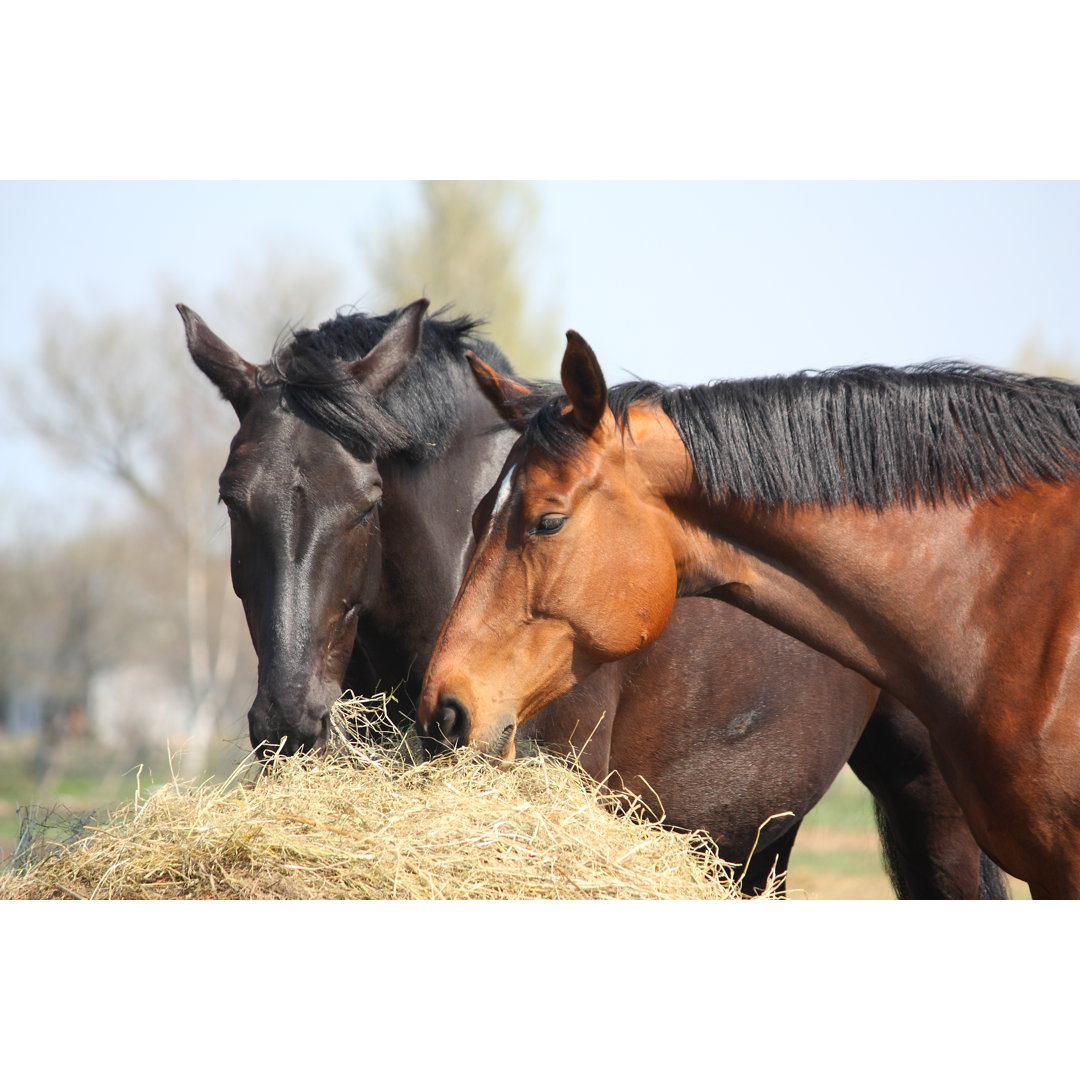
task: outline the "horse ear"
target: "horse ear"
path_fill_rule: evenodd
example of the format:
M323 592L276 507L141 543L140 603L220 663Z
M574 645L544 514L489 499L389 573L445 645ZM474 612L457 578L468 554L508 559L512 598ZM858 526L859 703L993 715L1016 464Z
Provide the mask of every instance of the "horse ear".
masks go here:
M176 306L184 322L188 350L196 365L213 382L241 419L248 409L255 391L257 368L246 361L213 332L195 312L179 302Z
M567 342L561 369L561 380L571 404L573 421L587 436L597 428L607 406L607 392L606 383L595 355L585 339L571 329L566 332Z
M482 392L494 407L501 418L510 426L519 432L523 430L526 422L525 411L522 407L523 400L534 392L528 387L498 372L471 351L466 351L465 355Z
M422 297L402 309L375 346L362 358L349 365L352 374L359 379L372 396L378 398L390 384L418 355L422 338L423 320L430 301Z

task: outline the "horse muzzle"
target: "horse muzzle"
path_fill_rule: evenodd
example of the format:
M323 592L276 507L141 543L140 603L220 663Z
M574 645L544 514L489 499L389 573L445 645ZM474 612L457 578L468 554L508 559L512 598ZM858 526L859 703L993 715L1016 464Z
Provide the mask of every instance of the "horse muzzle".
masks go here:
M260 759L264 760L279 752L287 756L307 751L322 752L325 748L329 732L329 708L322 704L308 703L293 707L284 706L277 702L262 703L258 698L248 713L250 742Z
M515 718L503 716L486 725L475 724L469 709L456 697L445 695L439 699L430 716L419 718L417 725L424 748L432 754L449 751L461 746L471 746L499 762L510 763L515 757L514 735L517 727Z

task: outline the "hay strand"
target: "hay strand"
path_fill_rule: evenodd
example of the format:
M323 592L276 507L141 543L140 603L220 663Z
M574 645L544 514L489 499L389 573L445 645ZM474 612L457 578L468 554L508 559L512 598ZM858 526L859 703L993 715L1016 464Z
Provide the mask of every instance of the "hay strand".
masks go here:
M0 898L387 899L624 898L731 899L739 896L737 870L714 857L701 836L674 833L629 813L613 814L614 797L559 758L540 752L500 769L467 750L429 762L419 762L415 744L386 720L386 700L345 699L333 709L331 746L321 758L277 758L267 770L249 761L223 783L173 781L116 809L103 824L83 826L83 833L65 842L44 842L0 876Z

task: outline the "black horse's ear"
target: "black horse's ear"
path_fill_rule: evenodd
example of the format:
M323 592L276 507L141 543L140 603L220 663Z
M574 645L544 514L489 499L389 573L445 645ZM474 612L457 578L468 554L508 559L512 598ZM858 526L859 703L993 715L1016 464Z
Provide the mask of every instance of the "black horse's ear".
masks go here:
M577 427L588 436L595 430L601 419L607 406L607 392L606 383L595 355L585 339L571 329L566 332L567 342L561 369L561 381L572 406L572 418Z
M176 306L184 322L188 350L197 366L217 387L223 396L233 407L240 419L245 415L255 392L257 368L246 361L213 332L195 312L179 302Z
M372 396L378 398L385 390L419 354L422 337L424 317L430 301L424 297L411 303L401 310L375 346L361 359L353 362L350 366L351 373L359 379Z
M465 355L481 390L505 422L519 432L525 428L526 416L523 406L524 401L533 391L526 386L498 372L482 360L473 351L466 351Z

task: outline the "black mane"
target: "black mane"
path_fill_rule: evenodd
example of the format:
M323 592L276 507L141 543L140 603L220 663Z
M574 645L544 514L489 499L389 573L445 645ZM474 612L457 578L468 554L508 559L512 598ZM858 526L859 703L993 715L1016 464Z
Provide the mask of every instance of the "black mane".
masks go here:
M633 404L658 404L672 421L687 448L697 476L711 500L735 497L764 507L853 504L870 509L900 504L983 501L1038 480L1059 481L1080 476L1080 386L1060 380L947 361L904 367L864 366L757 379L724 381L688 388L636 381L611 388L608 401L623 431ZM554 393L541 402L527 424L525 438L561 461L572 457L582 445L583 435L561 418L566 396Z
M287 407L362 457L379 457L399 452L417 461L438 457L461 424L462 388L475 385L464 352L471 349L500 372L512 373L505 356L491 343L474 335L481 322L467 316L440 320L443 310L424 320L420 357L389 385L378 401L346 371L344 366L367 355L399 313L394 311L378 316L356 313L339 315L314 329L300 329L260 371L259 380L263 387L280 387Z

